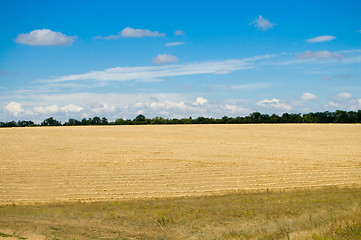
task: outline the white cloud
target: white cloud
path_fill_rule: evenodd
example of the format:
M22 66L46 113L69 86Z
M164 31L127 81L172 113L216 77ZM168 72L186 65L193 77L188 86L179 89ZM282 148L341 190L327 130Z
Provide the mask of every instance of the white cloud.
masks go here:
M73 104L69 104L63 107L61 107L61 111L64 112L70 112L74 113L82 111L84 109L81 107Z
M232 112L236 112L237 110L237 106L235 105L225 104L227 105L223 106L223 108Z
M103 71L92 71L87 73L63 76L46 80L39 80L38 82L54 83L59 82L88 80L105 81L118 81L143 80L156 79L166 77L179 76L203 74L216 74L227 73L243 69L249 69L253 67L252 62L273 57L273 56L267 55L263 56L243 59L231 59L220 61L209 61L196 63L178 64L159 66L129 67L120 67L110 68Z
M272 29L274 25L277 25L273 23L272 23L267 19L265 19L260 15L257 19L250 23L250 25L253 25L259 29L264 30L262 31L267 31L268 29Z
M75 41L77 37L75 36L65 36L67 35L60 33L62 32L54 32L48 29L43 29L39 30L35 30L28 33L19 34L15 40L17 43L30 45L35 46L54 46L67 45L71 45Z
M153 102L146 105L148 106L154 110L165 110L176 109L182 111L188 110L192 110L193 109L192 107L187 105L184 101L176 102L171 101L167 100L163 102Z
M352 98L352 94L345 92L341 92L343 93L339 93L336 97L339 99L348 99Z
M203 105L209 102L208 101L208 100L202 97L199 97L197 98L195 103L192 104L194 105Z
M304 101L308 101L317 100L318 98L318 97L311 93L306 92L304 93L300 96L300 99Z
M328 104L329 106L334 107L338 107L341 105L332 101L331 100Z
M102 39L111 40L118 39L122 37L134 37L138 38L143 37L164 37L167 35L164 33L160 33L157 31L153 31L146 29L136 29L128 27L127 27L122 30L122 31L117 33L117 34L104 37L100 36L96 36L95 39Z
M33 112L35 113L42 114L46 115L44 114L51 114L58 113L59 111L59 107L56 105L52 105L50 106L43 107L41 106L37 107L33 107Z
M165 33L160 33L157 31L153 31L146 29L137 29L126 27L120 32L121 36L126 37L164 37L166 36Z
M112 35L104 37L104 38L104 39L108 40L112 40L117 39L121 37L121 34L119 33L115 35ZM97 36L96 39L102 39L103 37L99 36Z
M116 110L116 106L113 104L110 105L106 103L102 104L91 104L89 107L91 111L97 114L109 112L114 112Z
M186 43L182 42L170 42L165 44L166 47L175 46L183 45Z
M5 106L5 108L9 113L15 117L24 112L24 110L21 104L16 102L10 102L9 104Z
M63 112L64 113L75 113L79 112L84 109L83 108L73 104L69 104L63 107L59 108L56 104L48 106L38 106L32 107L32 110L24 109L20 103L14 102L12 102L5 106L5 108L12 116L16 117L20 115L25 116L33 116L34 114L39 115L55 114Z
M246 114L252 112L248 109L245 109L236 105L232 104L227 104L223 106L220 107L223 109L227 111L232 113L233 114Z
M305 40L309 43L313 43L324 42L330 41L336 38L335 36L327 35L323 36L319 36L309 39Z
M161 65L170 63L174 63L178 62L178 58L175 56L168 54L160 54L158 55L152 59L152 62L158 65Z
M301 53L296 55L296 58L301 59L314 59L318 60L327 59L332 59L332 58L340 60L344 57L340 54L336 52L325 51L321 51L313 52L309 50L305 51L307 52Z
M361 107L361 99L357 99L350 93L346 92L342 92L332 97L332 101L331 101L325 106L331 108L331 110L341 109L343 110L352 111L356 111L360 109Z
M176 30L174 33L174 35L179 36L184 36L185 34L185 32L181 30Z
M337 51L340 53L357 53L361 52L361 49L353 49L351 50L347 50Z
M285 104L280 102L280 99L279 99L274 98L270 100L266 99L265 99L256 103L257 106L259 106L267 108L273 108L283 110L289 111L292 110L292 106Z
M355 31L361 33L361 30L357 30Z

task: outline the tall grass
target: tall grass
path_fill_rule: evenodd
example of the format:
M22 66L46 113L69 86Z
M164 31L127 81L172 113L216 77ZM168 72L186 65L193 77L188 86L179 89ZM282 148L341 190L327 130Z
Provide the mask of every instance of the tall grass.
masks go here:
M0 233L5 235L33 239L31 236L41 239L361 239L361 188L339 188L329 187L315 190L297 190L257 192L238 192L215 196L151 199L88 203L83 202L23 205L9 205L0 207Z

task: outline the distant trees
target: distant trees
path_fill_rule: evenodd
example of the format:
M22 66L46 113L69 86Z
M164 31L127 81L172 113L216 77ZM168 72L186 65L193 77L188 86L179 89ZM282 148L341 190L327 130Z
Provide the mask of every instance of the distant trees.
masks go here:
M72 126L81 125L81 122L79 120L73 119L69 119L67 123L66 121L64 124L66 126Z
M146 118L143 114L140 114L133 119L134 120L118 118L114 122L110 122L104 117L101 118L97 116L88 119L84 118L80 120L70 118L70 119L63 124L52 117L46 119L39 125L44 126L59 126L61 125L66 126L89 125L133 125L156 124L246 124L269 123L361 123L361 110L355 111L346 111L338 110L334 112L329 112L329 111L303 114L299 113L284 113L280 116L274 114L270 115L257 112L253 112L247 116L241 117L240 116L232 118L232 117L225 116L219 119L203 117L202 116L194 119L192 117L180 119L175 118L171 119L166 119L162 117L155 117L151 119ZM0 122L0 127L18 127L39 126L32 121L19 120L18 122L13 121L9 122Z
M87 118L83 118L81 121L74 119L70 119L66 122L63 124L66 126L86 125L108 125L108 121L106 117L101 118L97 116L94 116L96 117L85 119Z
M21 127L33 126L36 124L32 121L24 121L26 120L20 121L20 119L17 123L17 125Z
M50 117L46 119L41 123L41 126L60 126L61 124L62 123L58 121L52 117Z

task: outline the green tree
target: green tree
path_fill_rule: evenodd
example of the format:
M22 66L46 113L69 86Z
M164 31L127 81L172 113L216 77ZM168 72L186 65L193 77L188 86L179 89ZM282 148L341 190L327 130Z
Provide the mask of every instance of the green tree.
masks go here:
M137 124L144 123L146 122L146 117L142 114L140 114L132 121Z
M81 122L75 119L69 119L68 122L65 122L64 125L69 126L81 125Z
M102 121L101 121L100 117L96 116L95 115L91 121L91 125L101 125Z
M41 126L59 126L62 124L60 123L62 122L58 121L52 117L50 117L46 119L41 123Z
M101 124L104 125L108 125L108 121L107 118L103 117L101 120Z

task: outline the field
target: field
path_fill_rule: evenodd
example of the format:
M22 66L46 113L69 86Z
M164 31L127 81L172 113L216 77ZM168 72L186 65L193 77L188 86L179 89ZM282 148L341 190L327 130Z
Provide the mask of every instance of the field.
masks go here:
M361 229L360 211L361 161L361 124L259 124L255 125L172 125L73 127L43 127L0 129L0 239L19 239L22 228L30 239L76 239L99 239L144 238L207 239L211 236L218 238L255 238L260 236L273 239L288 238L291 233L299 239L315 237L314 230L332 236L336 230L340 233L349 231L356 236ZM91 232L74 232L75 226ZM243 220L242 226L233 225ZM108 224L108 228L103 229L101 224ZM144 226L140 230L135 226Z
M0 129L0 182L0 203L46 202L80 200L92 201L152 197L189 196L218 193L241 190L310 187L361 184L361 125L343 125L223 125L129 126L79 127L47 127Z

